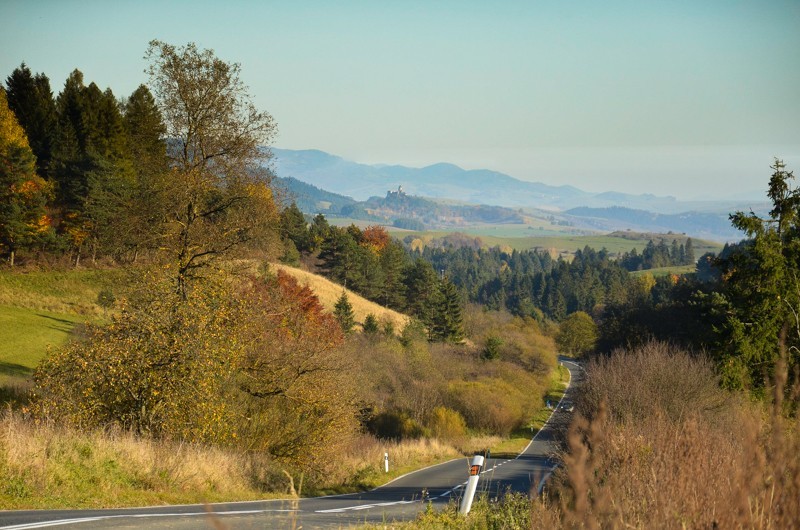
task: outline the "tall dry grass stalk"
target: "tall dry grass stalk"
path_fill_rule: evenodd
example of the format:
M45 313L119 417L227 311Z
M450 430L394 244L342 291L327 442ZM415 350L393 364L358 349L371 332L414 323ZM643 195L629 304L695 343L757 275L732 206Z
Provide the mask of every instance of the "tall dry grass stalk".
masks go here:
M797 419L788 419L782 412L785 376L776 381L774 400L770 407L700 392L702 403L727 403L723 406L686 408L676 415L672 393L680 395L698 388L698 380L674 381L673 388L649 389L632 381L639 376L632 368L627 374L629 391L636 394L620 402L613 397L616 389L611 389L608 408L604 403L590 409L592 419L576 418L570 429L564 463L550 488L549 508L559 514L560 526L566 528L747 528L770 529L800 528L800 431ZM621 375L625 372L625 354L617 360L608 360L589 367L588 392L603 395L602 384L616 382L616 378L598 372L606 369ZM649 345L645 350L652 364L677 371L692 364L680 353L663 346ZM623 415L614 406L626 407L645 398L653 400L637 414L633 408ZM703 362L697 362L694 377L703 371ZM547 511L541 503L537 509Z

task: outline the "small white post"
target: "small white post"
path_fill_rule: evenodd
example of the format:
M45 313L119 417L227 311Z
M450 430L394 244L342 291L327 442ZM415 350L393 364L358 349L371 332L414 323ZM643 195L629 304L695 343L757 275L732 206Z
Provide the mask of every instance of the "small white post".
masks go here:
M385 468L385 472L388 473L389 471L389 461L388 452L385 452L384 457Z
M469 513L477 487L481 469L484 463L484 457L480 455L475 455L472 460L470 468L470 474L459 511L460 514L465 515Z

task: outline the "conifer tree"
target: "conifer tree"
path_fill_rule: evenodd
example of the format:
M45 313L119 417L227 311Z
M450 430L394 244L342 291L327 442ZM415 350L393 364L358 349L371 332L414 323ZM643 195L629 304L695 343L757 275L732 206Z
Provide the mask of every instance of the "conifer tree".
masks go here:
M48 178L56 124L56 108L49 80L43 73L33 75L24 62L6 79L8 105L15 114L20 124L25 131L31 149L36 157L37 174L43 178Z
M436 274L432 266L428 261L418 258L409 266L405 270L403 279L406 295L406 305L409 313L427 324L430 320L434 307L434 299L438 293L437 285L438 281Z
M351 333L355 324L355 316L351 304L348 299L346 291L344 290L334 306L334 316L338 322L343 332L347 334Z
M464 339L464 334L461 297L455 285L447 278L439 285L439 294L437 306L434 311L429 327L429 336L432 341L437 342L443 342L460 343Z
M167 195L168 164L165 135L166 131L161 114L149 89L144 85L140 85L124 103L124 123L128 139L128 148L134 163L135 179L135 192L132 198L132 207L128 214L127 221L130 233L135 235L130 242L132 246L132 261L136 260L140 249L154 250L158 248L160 238L168 215L170 199Z
M380 266L383 272L383 284L379 301L382 305L396 310L400 310L404 309L406 296L403 280L403 275L406 263L406 254L401 244L397 240L392 240L384 247L379 256Z
M768 194L773 206L768 218L760 218L754 213L737 212L731 216L732 224L746 234L749 239L724 251L717 263L722 273L722 293L728 306L726 310L726 347L721 351L719 361L723 382L728 387L758 389L769 383L782 348L786 351L788 368L791 374L800 364L800 319L800 228L800 188L792 187L793 173L787 170L783 161L775 159Z
M696 263L693 245L692 238L687 238L684 249L685 253L685 264L690 265Z
M293 201L288 207L284 208L280 215L280 226L281 238L294 244L294 247L300 252L309 252L311 247L308 229L308 224L303 214Z
M369 335L373 335L378 333L379 329L378 321L375 315L370 312L365 318L362 327L364 333Z
M69 76L56 100L57 120L50 171L56 185L58 203L68 221L73 221L81 210L83 202L88 192L88 186L85 161L82 155L85 148L85 135L83 134L85 105L83 95L84 88L83 75L79 70L74 70ZM78 231L78 226L69 228ZM78 240L77 234L73 234L74 239Z

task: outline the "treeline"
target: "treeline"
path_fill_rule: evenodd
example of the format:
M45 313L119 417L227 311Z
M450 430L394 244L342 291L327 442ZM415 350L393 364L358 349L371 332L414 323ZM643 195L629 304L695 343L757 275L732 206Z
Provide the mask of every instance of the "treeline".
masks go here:
M481 247L474 239L454 237L448 240L449 244L419 247L392 239L383 228L373 226L363 230L353 225L346 228L330 227L323 215L318 215L309 223L293 204L281 214L281 232L285 241L284 261L299 263L301 258L320 272L371 300L419 318L430 330L437 327L435 319L441 317L444 306L455 306L458 300L478 303L491 310L507 310L516 316L559 321L578 311L590 313L609 303L619 303L651 295L647 285L653 278L635 278L604 249L599 251L587 247L576 252L572 261L554 259L545 251L523 251ZM448 340L459 335L455 332Z
M620 259L622 266L629 271L645 270L663 267L690 265L694 265L695 261L693 244L691 238L687 238L685 244L673 239L669 247L663 238L656 244L650 239L647 245L640 255L635 247L629 252L624 253Z
M600 316L600 349L609 350L617 346L637 345L651 338L666 340L694 350L708 352L715 361L724 385L729 388L748 389L762 396L773 384L777 366L782 362L793 374L800 364L800 330L798 318L800 314L800 248L797 244L800 233L800 190L792 186L793 175L781 160L775 160L768 195L774 205L768 217L762 218L752 213L737 212L731 215L732 224L747 237L737 244L727 244L718 256L704 255L698 261L696 275L660 279L650 288L651 296L607 305Z
M201 235L194 227L208 222L208 227L233 222L237 230L204 230L207 241L216 240L196 254L191 251L181 258L184 273L203 258L255 237L257 232L234 218L255 202L264 203L251 211L257 221L276 214L268 177L260 168L259 158L265 157L252 142L267 146L275 128L270 116L264 112L245 116L247 109L238 106L233 93L241 86L236 65L222 65L196 49L188 50L204 62L205 74L216 82L217 99L190 92L176 96L164 71L156 63L178 57L174 47L154 41L148 53L154 60L149 86L142 84L126 98L118 98L110 88L103 90L93 82L86 84L82 73L75 69L55 97L46 74L34 74L24 63L6 78L6 90L0 89L0 114L5 125L0 132L2 207L0 211L0 253L12 266L19 257L48 259L67 255L74 265L87 257L94 261L103 258L123 263L136 262L142 255L162 252L170 238ZM235 116L229 130L206 130L215 113ZM251 127L249 136L235 127ZM222 110L221 106L233 101L234 105ZM185 79L186 83L198 83L199 79ZM171 68L181 68L177 61Z
M597 251L588 247L576 252L571 262L562 259L554 260L547 252L533 250L508 252L498 248L486 249L454 248L426 248L419 253L422 258L432 263L437 270L443 270L450 275L454 283L464 290L469 299L493 309L506 309L516 315L533 317L540 320L546 318L558 321L577 311L592 312L595 307L616 299L625 300L636 287L637 283L618 262L610 258L606 250Z
M124 101L119 101L110 89L102 90L94 83L85 84L83 75L77 68L68 77L60 93L54 97L48 77L41 73L34 75L24 63L6 79L7 107L0 112L10 109L26 135L35 166L19 167L12 177L15 182L34 182L37 176L44 185L39 185L35 211L27 211L23 208L11 209L5 214L2 252L12 263L19 252L45 251L69 253L76 264L86 254L94 258L106 254L119 258L135 259L138 250L156 244L148 213L154 210L148 202L156 200L151 192L154 179L167 168L167 152L164 140L165 126L150 90L142 85ZM31 186L16 185L8 199L18 204L32 199Z
M318 214L309 224L298 208L293 204L280 213L280 232L284 242L283 261L297 264L302 256L324 275L340 284L381 305L409 314L422 322L431 341L460 342L464 335L462 312L464 304L462 295L448 277L437 274L430 262L412 257L398 240L392 239L383 227L372 226L362 230L354 225L345 228L330 226L324 216Z

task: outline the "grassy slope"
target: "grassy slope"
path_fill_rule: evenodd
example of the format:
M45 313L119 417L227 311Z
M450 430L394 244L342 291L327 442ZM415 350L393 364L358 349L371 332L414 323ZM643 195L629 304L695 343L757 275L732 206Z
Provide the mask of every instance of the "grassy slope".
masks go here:
M118 285L124 281L124 273L118 270L73 270L69 271L29 272L0 271L0 386L15 385L23 382L46 354L48 347L56 347L64 343L69 337L76 325L84 322L101 320L107 316L105 312L97 303L98 293L104 289L118 290ZM316 292L324 306L331 311L343 288L319 276L281 265L275 265L297 278L302 285L307 285ZM398 331L409 321L406 316L378 305L348 291L348 295L359 323L370 313L375 314L379 321L390 320Z
M66 341L77 324L90 320L95 321L105 317L104 310L96 303L99 292L105 288L111 288L119 279L122 273L112 270L29 272L0 271L0 387L23 384L35 367L47 353L48 347L57 347Z
M632 275L639 276L646 274L650 274L655 277L664 276L671 274L681 275L695 272L697 268L693 265L686 265L684 266L680 266L664 267L631 272Z
M72 314L54 313L39 310L6 306L0 306L0 386L21 383L31 375L33 370L45 355L50 347L56 347L64 343L69 337L75 325L85 321L82 316Z
M391 321L398 332L408 323L409 317L370 301L349 290L321 276L299 269L279 264L272 264L273 269L284 271L292 276L302 285L307 286L316 293L322 304L327 310L332 312L337 301L344 290L346 290L348 298L353 308L357 322L361 323L370 312L375 315L379 322Z

